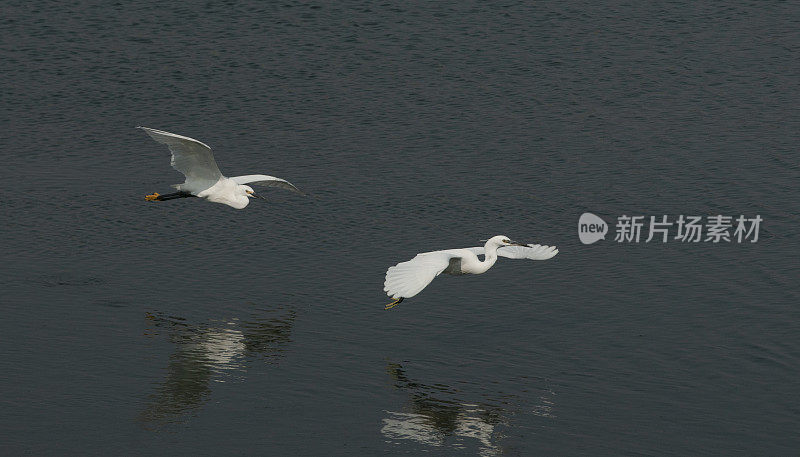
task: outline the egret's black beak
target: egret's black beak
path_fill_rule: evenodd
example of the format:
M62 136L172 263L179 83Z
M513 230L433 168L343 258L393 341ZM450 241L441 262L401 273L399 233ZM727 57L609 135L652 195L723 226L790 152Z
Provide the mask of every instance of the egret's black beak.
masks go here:
M249 193L248 193L251 197L256 198L263 200L268 200L265 197L258 195L253 192Z
M527 247L527 244L522 243L515 241L509 241L508 245L514 245L518 246Z

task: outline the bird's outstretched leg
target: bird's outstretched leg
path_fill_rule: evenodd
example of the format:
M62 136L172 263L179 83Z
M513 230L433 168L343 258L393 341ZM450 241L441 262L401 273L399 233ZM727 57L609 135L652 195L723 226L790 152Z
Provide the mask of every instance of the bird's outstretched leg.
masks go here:
M146 195L145 198L146 201L164 201L173 199L182 198L194 197L196 196L190 193L181 191L173 193L161 195L157 193L154 193L150 195Z
M401 303L404 299L404 297L401 297L396 299L390 303L385 305L385 310L391 309Z

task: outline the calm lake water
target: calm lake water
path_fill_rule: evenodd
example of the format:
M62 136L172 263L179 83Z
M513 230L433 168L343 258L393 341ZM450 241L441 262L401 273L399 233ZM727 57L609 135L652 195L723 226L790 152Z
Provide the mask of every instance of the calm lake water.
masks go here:
M800 11L796 3L774 1L741 3L533 2L426 4L414 2L200 2L178 6L146 0L135 2L4 2L2 17L1 229L0 455L592 455L796 455L800 446L800 331L798 239ZM286 178L311 195L305 198L278 189L241 211L195 199L148 204L142 196L183 180L169 165L168 150L133 127L143 125L194 137L212 146L224 174L266 173ZM383 282L385 268L427 250L472 246L494 234L558 246L561 254L546 263L504 259L483 276L437 279L421 294L386 312ZM588 210L613 223L619 215L759 215L763 218L758 243L616 243L612 238L587 246L577 240L577 218Z

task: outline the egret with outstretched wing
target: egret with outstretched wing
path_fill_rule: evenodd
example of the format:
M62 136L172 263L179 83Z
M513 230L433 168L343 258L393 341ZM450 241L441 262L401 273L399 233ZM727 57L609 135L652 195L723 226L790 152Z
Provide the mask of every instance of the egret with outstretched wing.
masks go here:
M143 130L157 142L167 145L172 154L171 163L173 168L185 175L185 183L172 185L178 192L162 195L155 193L144 197L149 201L164 201L178 198L195 197L204 198L208 201L225 204L237 209L242 209L248 205L250 198L264 198L255 194L253 189L246 184L252 184L270 187L278 187L302 194L300 190L284 179L266 175L247 175L228 178L221 174L210 147L200 141L184 136L145 127L136 127Z
M494 265L497 260L498 256L516 259L547 260L559 253L556 247L546 246L535 244L523 244L509 240L507 236L498 235L489 239L483 247L477 247L427 252L419 254L409 261L402 262L388 269L385 278L384 291L394 300L385 306L385 310L395 306L407 298L413 297L423 290L437 276L442 273L453 275L476 274L482 274ZM478 255L484 255L484 260L479 260Z

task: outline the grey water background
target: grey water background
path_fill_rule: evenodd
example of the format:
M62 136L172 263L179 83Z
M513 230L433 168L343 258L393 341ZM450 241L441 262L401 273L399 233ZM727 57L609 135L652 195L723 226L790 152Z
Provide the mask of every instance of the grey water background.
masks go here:
M794 2L297 2L4 2L1 15L2 141L0 379L0 452L4 455L505 455L797 455L798 447L800 337L798 333L798 96L800 8ZM137 129L137 124L188 135L212 146L224 174L266 173L286 178L311 194L307 199L276 189L241 211L192 199L149 204L142 197L183 179L168 166L169 152ZM387 267L422 251L474 245L494 234L558 246L561 254L545 263L502 259L484 276L438 279L418 296L384 312L383 275ZM764 218L758 243L620 244L610 238L587 247L577 241L577 219L586 210L613 222L618 215L742 215Z

